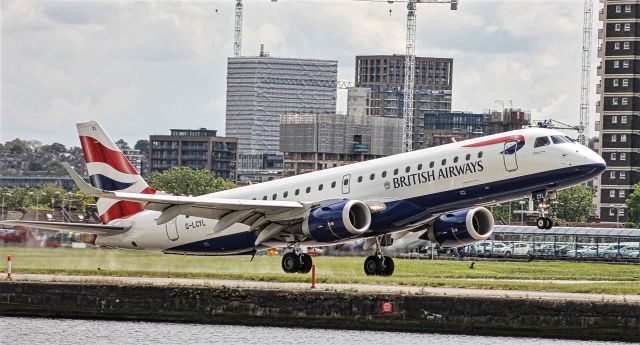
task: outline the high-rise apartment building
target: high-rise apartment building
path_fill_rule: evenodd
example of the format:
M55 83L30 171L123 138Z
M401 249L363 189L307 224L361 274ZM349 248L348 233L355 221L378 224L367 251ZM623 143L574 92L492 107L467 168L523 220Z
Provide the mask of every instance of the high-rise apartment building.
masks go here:
M305 112L335 113L337 92L335 87L337 80L337 61L330 60L270 57L262 52L260 56L252 57L233 57L228 59L226 114L226 135L238 138L239 149L240 153L273 153L279 151L279 142L280 116L292 112Z
M601 221L626 221L628 217L625 202L631 192L634 184L640 182L640 96L640 78L638 74L640 70L640 5L638 1L622 0L601 0L605 6L600 12L600 19L603 23L603 28L598 32L601 43L598 53L600 60L598 75L602 78L596 89L601 98L596 107L600 115L599 129L600 153L607 163L607 170L601 175L599 185L599 213Z
M236 181L237 149L238 139L233 137L219 137L216 130L209 130L202 128L197 130L181 129L171 129L171 135L150 135L150 171L162 172L171 168L184 166L196 169L208 169L218 177Z

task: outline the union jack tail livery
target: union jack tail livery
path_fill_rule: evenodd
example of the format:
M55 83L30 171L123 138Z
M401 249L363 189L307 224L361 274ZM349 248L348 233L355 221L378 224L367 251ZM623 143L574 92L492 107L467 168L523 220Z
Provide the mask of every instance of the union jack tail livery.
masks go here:
M97 122L91 121L77 124L79 134L91 183L95 187L107 191L118 191L135 193L152 194L156 193L142 178L117 146ZM101 222L106 224L116 219L127 218L143 210L144 204L139 202L123 201L111 199L100 198L96 201Z

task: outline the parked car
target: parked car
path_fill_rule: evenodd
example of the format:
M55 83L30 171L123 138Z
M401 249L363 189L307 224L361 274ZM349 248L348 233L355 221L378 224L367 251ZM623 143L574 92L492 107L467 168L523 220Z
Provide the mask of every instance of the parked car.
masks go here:
M621 258L626 250L625 245L621 245L615 244L616 245L611 245L606 247L600 251L600 255L604 258L608 259L611 258Z
M595 246L588 246L578 245L578 247L577 252L575 248L571 250L567 251L567 256L570 257L575 257L579 258L588 257L598 257L599 253L599 249Z
M533 252L533 247L531 244L527 243L515 243L510 247L514 253L511 253L515 256L528 256L532 254Z
M626 246L622 255L622 257L627 258L639 258L638 254L640 251L640 246L636 245L631 245L633 246Z

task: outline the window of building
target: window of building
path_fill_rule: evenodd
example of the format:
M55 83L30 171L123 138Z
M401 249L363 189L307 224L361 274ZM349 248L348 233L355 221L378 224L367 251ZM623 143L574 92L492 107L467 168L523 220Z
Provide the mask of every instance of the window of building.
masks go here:
M375 178L375 173L371 173L373 174L370 174L370 180L374 180Z
M627 87L629 82L628 79L627 80L626 78L622 80L622 85L623 87Z
M615 171L611 171L610 174L610 179L616 179L616 175Z
M628 99L627 97L623 97L622 99L621 97L621 104L623 105L627 105L628 103Z
M399 170L397 168L395 169L394 170L394 175L398 175Z
M331 188L335 188L336 186L336 181L333 181L331 184Z
M627 137L626 134L621 134L620 137L620 142L625 142L627 141Z
M625 5L625 13L630 13L631 11L631 5Z
M629 66L629 62L630 61L626 60L622 62L622 67L624 68L628 68Z
M321 184L318 186L318 190L321 191L323 190L323 184Z
M620 61L616 60L617 61L613 61L613 68L619 68L620 66Z
M381 176L383 177L381 178L385 178L387 176L387 172L385 171L383 171Z
M311 187L306 187L306 193L310 193L311 189Z
M423 165L421 164L419 164L417 168L418 171L422 170Z
M361 183L363 179L362 175L361 177L360 175L357 180L358 183Z
M617 153L613 152L612 152L610 156L610 160L614 161L617 160Z
M614 48L615 50L619 50L620 48L620 42L615 42L614 44Z
M624 26L624 31L630 31L631 29L631 24L629 23L625 23Z
M296 189L294 194L297 196L298 195L299 195L300 190L298 189Z
M619 24L615 24L614 29L616 31L620 31L621 29L621 24L617 23Z
M613 79L612 83L614 87L618 87L619 85L619 80L617 79Z
M611 116L611 123L613 124L617 124L618 120L617 122L617 116Z
M285 191L283 194L283 198L287 198L288 196L288 191Z
M619 178L621 179L625 179L626 177L626 172L622 171L619 173Z
M613 216L611 217L615 216L615 208L610 208L609 211L609 216Z
M626 153L620 153L619 158L619 160L623 161L626 160Z
M618 99L617 97L613 97L612 100L612 105L618 105L619 101L618 103Z
M405 169L406 173L409 173L410 171L410 166L407 166Z
M618 135L615 134L611 135L611 142L617 142L617 136Z
M621 197L621 198L626 196L625 190L621 189L622 190L619 190L618 196Z
M534 144L534 148L536 147L540 147L545 146L550 144L550 141L548 137L545 136L536 138Z
M610 190L610 197L613 198L616 196L615 190Z
M442 159L441 164L442 166L446 165L446 159Z
M627 50L630 49L630 42L624 42L623 47L623 49Z
M621 116L621 124L626 124L627 122L627 116Z
M615 10L616 13L621 13L621 5L616 5Z

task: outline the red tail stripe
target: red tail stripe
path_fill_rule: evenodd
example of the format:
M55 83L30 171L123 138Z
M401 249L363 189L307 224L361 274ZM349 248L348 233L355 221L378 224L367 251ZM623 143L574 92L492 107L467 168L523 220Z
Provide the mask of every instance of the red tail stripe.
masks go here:
M100 215L100 219L103 224L107 224L111 221L117 219L127 218L136 214L140 212L144 209L144 204L142 203L127 201L118 201L109 208L104 214ZM145 194L155 194L155 190L149 187L147 187L140 193Z
M494 144L506 142L511 141L525 141L524 136L520 135L511 135L513 136L508 136L479 142L467 145L464 146L467 147L475 147L486 146Z
M104 163L109 165L118 171L129 174L139 175L138 173L122 152L115 151L108 148L103 145L94 138L86 136L80 136L81 143L85 156L86 163L92 163L97 162Z

